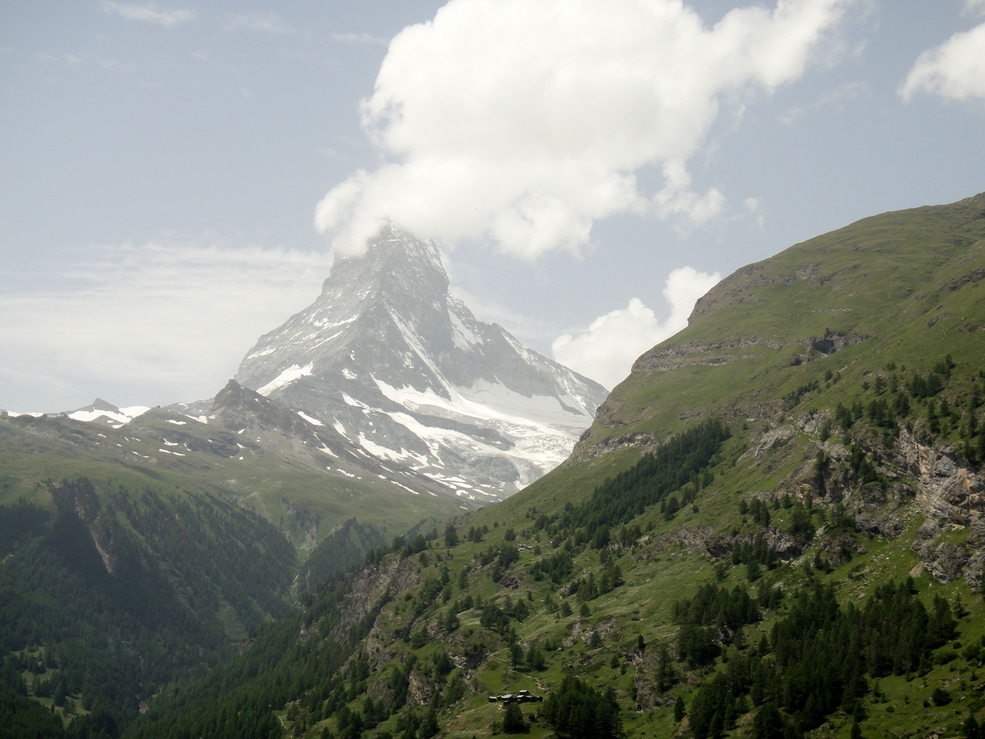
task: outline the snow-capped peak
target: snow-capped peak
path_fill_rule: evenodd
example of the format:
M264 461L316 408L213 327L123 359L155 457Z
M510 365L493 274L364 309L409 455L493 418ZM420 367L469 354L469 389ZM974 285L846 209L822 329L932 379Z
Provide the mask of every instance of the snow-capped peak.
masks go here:
M435 479L466 479L501 498L543 474L565 459L580 432L589 425L606 392L602 387L527 348L499 326L479 322L463 302L448 295L448 278L435 245L388 226L369 242L364 256L338 258L316 302L261 338L245 357L235 378L240 384L344 430L347 438L373 457L401 463Z

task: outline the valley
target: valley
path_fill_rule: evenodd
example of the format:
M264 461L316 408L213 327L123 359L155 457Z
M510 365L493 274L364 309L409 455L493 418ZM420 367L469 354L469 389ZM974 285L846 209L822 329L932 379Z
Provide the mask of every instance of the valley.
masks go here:
M468 737L520 733L535 737L976 737L985 718L985 476L985 194L954 203L873 216L736 271L697 303L687 328L643 354L557 468L488 506L441 486L435 465L450 459L441 475L470 485L466 462L426 443L403 461L368 455L373 443L393 451L417 449L400 414L474 436L450 388L480 387L474 376L441 385L453 372L387 378L340 364L330 370L377 400L364 406L329 397L317 373L283 373L310 360L288 355L276 366L245 370L216 397L206 424L170 409L155 409L117 429L61 418L0 418L4 534L1 573L8 606L4 684L12 716L42 724L37 704L63 718L65 736L184 737ZM85 660L73 656L57 598L81 589L93 594L71 620L83 624L95 613L121 615L90 635ZM120 704L92 689L96 653L138 662ZM484 449L515 445L506 427L484 423ZM505 459L479 466L479 484L489 485ZM185 623L187 660L171 641L176 623ZM358 437L350 427L360 415L382 427ZM544 701L490 700L524 691ZM267 351L270 334L247 357ZM47 584L43 572L65 573Z

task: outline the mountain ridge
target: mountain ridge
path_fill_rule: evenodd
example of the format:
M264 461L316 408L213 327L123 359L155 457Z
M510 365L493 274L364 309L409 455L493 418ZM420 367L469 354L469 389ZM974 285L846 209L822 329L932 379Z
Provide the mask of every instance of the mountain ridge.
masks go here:
M739 269L698 300L685 329L638 357L629 376L621 384L623 400L614 393L599 410L600 423L588 431L575 450L575 458L609 434L603 429L619 427L625 433L647 434L642 427L659 421L674 429L687 414L680 402L633 404L635 409L654 408L652 412L627 408L625 402L650 374L670 369L730 366L739 372L740 367L787 351L790 361L804 364L850 349L848 356L854 359L869 346L883 341L884 351L897 351L908 343L918 319L958 338L985 328L981 319L969 322L940 307L941 290L952 292L959 287L978 284L985 250L982 240L985 193L952 204L891 212L861 220L846 227L789 248L771 258ZM782 403L762 407L753 393L748 393L748 408L728 411L734 419L744 415L774 420L783 412ZM895 300L912 320L889 328L880 304ZM799 306L812 302L820 307L806 312ZM942 287L930 289L937 279ZM723 398L730 390L722 385ZM858 261L867 253L869 262Z

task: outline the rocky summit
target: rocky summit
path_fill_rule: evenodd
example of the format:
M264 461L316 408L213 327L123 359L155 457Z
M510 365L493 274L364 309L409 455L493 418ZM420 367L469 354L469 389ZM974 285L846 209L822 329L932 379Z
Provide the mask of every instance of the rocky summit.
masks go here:
M465 304L449 294L449 282L436 246L388 226L369 242L363 255L338 258L318 300L260 339L243 360L235 379L242 385L298 411L312 423L333 427L364 455L427 476L460 497L485 502L501 499L535 480L564 460L606 396L605 388L525 347L499 325L479 322Z

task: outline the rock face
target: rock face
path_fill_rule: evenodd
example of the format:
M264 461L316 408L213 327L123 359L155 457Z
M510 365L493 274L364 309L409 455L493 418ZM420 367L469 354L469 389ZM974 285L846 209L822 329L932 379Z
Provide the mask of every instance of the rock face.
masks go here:
M985 511L985 476L957 463L954 458L937 449L920 444L907 429L902 429L898 446L906 467L913 473L917 483L917 496L928 519L945 524L967 525L971 522L982 520L982 515Z
M458 496L487 501L501 499L531 482L562 462L606 395L606 389L525 347L498 325L479 322L462 302L448 295L448 279L435 246L388 227L369 243L365 256L338 258L318 300L258 341L241 364L235 380L242 385L297 410L315 422L333 428L368 456L407 468L445 484Z

